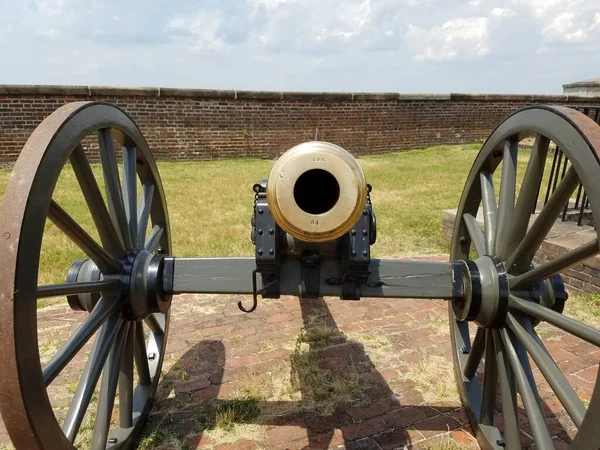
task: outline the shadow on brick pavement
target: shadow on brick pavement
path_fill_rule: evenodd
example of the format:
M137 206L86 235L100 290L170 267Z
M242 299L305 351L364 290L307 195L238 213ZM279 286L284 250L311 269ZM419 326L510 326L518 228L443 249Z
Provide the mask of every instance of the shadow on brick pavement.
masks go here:
M243 437L232 443L215 443L201 432L186 441L189 448L236 449L272 448L277 449L344 449L353 450L411 448L425 448L436 440L452 441L466 448L476 446L463 409L459 404L426 405L411 382L392 387L374 364L361 343L351 340L341 331L325 301L320 299L300 299L303 332L308 335L324 325L333 331L332 341L324 346L308 341L309 351L301 354L296 350L289 357L291 373L297 376L298 387L303 397L313 395L311 380L302 378L302 358L314 358L318 365L332 373L346 374L350 366L367 381L368 402L360 406L338 405L330 415L321 415L314 411L307 411L286 402L258 401L255 406L260 410L294 411L270 418L258 417L253 423L266 427L268 440L260 445ZM168 427L173 431L181 430L183 434L193 428L191 421L201 413L207 424L214 420L215 411L233 401L228 399L232 391L230 379L224 379L226 355L224 342L217 340L202 340L186 351L164 378L160 385L174 387L175 398L157 400L157 409L169 409L175 418ZM569 443L570 437L558 420L549 418L552 434ZM525 414L522 408L519 412L523 444L527 446L531 445L530 432ZM183 369L193 381L182 384L180 375ZM260 385L262 378L259 374L248 382ZM199 368L196 363L200 359L204 362ZM315 312L321 320L314 322ZM556 440L558 449L564 442ZM551 410L542 399L546 410Z
M265 302L254 314L241 314L235 307L237 298L229 296L207 297L188 295L175 299L164 370L145 435L159 429L179 438L176 446L171 442L151 441L147 449L186 449L199 448L215 450L268 448L275 449L325 449L332 448L365 449L425 448L436 440L453 441L466 448L474 443L464 410L456 399L438 404L426 401L413 380L400 376L410 364L430 355L444 357L451 368L447 324L435 332L428 318L435 316L440 324L447 322L447 305L444 301L364 299L359 302L347 302L336 300L284 298ZM360 406L339 402L334 410L325 415L302 407L304 398L288 402L258 401L257 410L292 411L269 418L259 415L251 421L263 429L266 438L258 442L245 435L230 443L214 441L202 428L214 420L215 412L235 400L233 394L243 383L257 387L263 386L277 367L284 367L295 377L300 396L311 396L311 381L301 369L303 358L313 359L319 367L333 373L345 374L351 368L365 380L368 399ZM590 359L597 358L587 347L571 342L570 338L559 330L547 347L561 357L556 360L562 370L585 372ZM565 427L565 412L550 389L540 384L538 388L549 428L558 448L566 448L575 433L572 427ZM308 341L304 352L284 347L292 340L315 331L324 325L334 331L326 345ZM373 353L361 344L368 333L383 336L391 343L391 361L373 358ZM70 326L62 328L67 336L76 329L78 313L56 308L42 313L50 323L58 317ZM569 379L580 394L591 393L596 375L590 373L586 379L570 374ZM522 443L531 446L530 430L524 410L519 409ZM0 447L8 443L8 437L0 423ZM73 362L83 368L83 360Z

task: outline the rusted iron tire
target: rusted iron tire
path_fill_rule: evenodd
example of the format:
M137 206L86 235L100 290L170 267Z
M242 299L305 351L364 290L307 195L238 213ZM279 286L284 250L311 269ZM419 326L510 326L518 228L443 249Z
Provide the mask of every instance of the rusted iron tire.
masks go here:
M600 224L600 127L584 114L566 107L527 107L511 115L497 127L484 144L468 176L457 212L451 251L451 260L469 260L470 249L474 249L480 263L487 260L504 271L505 277L493 279L472 271L473 290L497 292L496 298L483 295L480 304L466 306L455 303L449 306L452 351L459 393L479 443L483 449L519 449L524 445L518 416L526 416L536 448L554 448L538 386L544 379L565 409L564 414L577 431L571 445L575 449L599 449L600 442L600 377L596 381L589 405L557 365L535 329L542 320L589 344L590 352L600 348L600 330L562 315L566 295L558 273L599 253L597 233L591 232L590 242L553 259L535 264L532 259L578 185L582 184L588 196L595 222ZM530 216L536 205L550 143L556 144L568 159L570 166L529 228ZM535 139L519 191L516 174L519 157L530 153L519 148L519 141L531 137ZM481 205L485 224L483 232L475 219ZM499 190L494 188L493 175L497 168L501 172ZM489 283L499 283L492 290ZM534 363L540 371L531 370Z
M119 108L99 102L77 102L65 105L44 120L32 134L20 154L5 192L0 213L0 252L3 256L0 283L0 407L7 430L17 449L71 449L95 388L100 383L97 413L91 447L95 449L132 447L147 418L158 383L167 338L169 318L168 308L163 312L137 316L129 310L132 304L132 262L138 254L171 253L171 246L167 208L159 174L145 139L132 120ZM45 286L37 286L42 240L47 217L89 256L86 264L102 275L88 281ZM38 298L69 295L69 303L89 312L76 332L68 339L50 362L42 367L38 346ZM101 241L96 243L52 198L59 175L69 161L75 174ZM50 402L47 387L96 334L95 340L67 414L61 427ZM97 139L106 189L106 202L101 193L81 144L85 137ZM117 426L109 426L118 384L119 388L119 417ZM120 180L115 141L123 147L123 185ZM91 292L100 297L97 302L85 303ZM139 204L135 190L138 185L142 186ZM138 385L133 386L135 360ZM151 232L145 236L149 220ZM81 268L80 262L71 267Z

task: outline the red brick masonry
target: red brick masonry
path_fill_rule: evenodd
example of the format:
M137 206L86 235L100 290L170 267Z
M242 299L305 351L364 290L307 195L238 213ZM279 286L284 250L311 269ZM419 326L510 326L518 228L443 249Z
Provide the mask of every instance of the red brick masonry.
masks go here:
M9 165L14 162L27 138L35 127L50 113L67 102L86 100L103 100L120 106L130 114L143 131L158 160L199 160L247 156L271 159L294 145L313 138L317 127L321 139L334 142L359 155L383 153L444 144L458 144L485 139L496 125L512 111L530 104L600 104L600 99L562 96L458 94L340 93L230 91L194 89L97 87L91 86L34 86L0 85L0 165Z

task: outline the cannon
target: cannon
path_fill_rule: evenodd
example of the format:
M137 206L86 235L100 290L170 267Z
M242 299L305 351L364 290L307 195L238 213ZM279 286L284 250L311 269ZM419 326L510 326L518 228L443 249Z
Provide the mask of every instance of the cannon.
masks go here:
M600 331L562 314L567 296L560 272L600 252L597 235L586 244L544 262L534 262L535 254L579 184L585 189L596 223L600 218L600 127L585 114L563 106L529 106L510 115L489 135L468 174L458 209L448 262L371 259L371 246L377 241L376 218L365 176L358 162L340 146L316 140L295 146L277 160L268 179L255 183L251 233L256 255L245 258L179 258L172 251L167 204L157 165L140 130L123 110L102 102L74 102L61 107L42 122L27 141L17 161L3 198L0 216L0 251L3 256L0 277L0 410L11 439L18 449L71 449L98 383L100 387L91 445L94 450L131 448L145 426L157 388L166 349L172 299L182 293L226 293L252 295L253 303L238 305L249 313L257 307L258 298L335 296L353 302L363 297L447 299L452 353L459 393L478 443L485 449L521 449L517 403L522 403L537 448L554 448L536 387L536 377L545 379L577 430L571 445L576 449L600 448L600 377L587 401L582 400L545 347L536 327L543 321L593 346L600 347ZM81 325L48 362L42 363L38 345L38 301L62 295L71 308L87 314ZM73 261L62 284L39 284L39 269L47 218L88 256ZM65 368L95 338L64 418L57 419L47 392ZM60 176L67 166L72 169L94 224L93 236L52 196ZM544 174L544 162L552 146L560 147L570 164L536 218L530 222ZM100 157L102 183L97 182L84 147L91 142ZM519 142L532 138L531 152L520 152ZM516 175L521 155L527 167L521 181ZM110 423L118 397L118 424ZM476 214L482 208L485 227L478 226ZM499 189L494 183L494 174L499 175ZM534 376L530 358L538 368Z

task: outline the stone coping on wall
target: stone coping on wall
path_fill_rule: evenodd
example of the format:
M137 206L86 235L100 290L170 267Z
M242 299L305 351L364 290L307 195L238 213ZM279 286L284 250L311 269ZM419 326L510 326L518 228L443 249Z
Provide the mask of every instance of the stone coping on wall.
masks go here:
M593 98L583 96L563 95L500 94L481 94L459 93L436 94L383 92L379 93L369 92L306 92L272 91L226 90L174 88L164 87L132 87L98 86L52 85L18 85L0 85L0 96L13 95L59 95L88 97L107 96L138 97L177 97L215 99L266 100L345 101L445 101L458 100L487 101L516 101L561 103L581 101L590 102ZM600 102L600 96L595 98Z
M593 78L595 79L590 79L571 83L565 84L562 86L563 88L584 87L600 87L600 78Z

